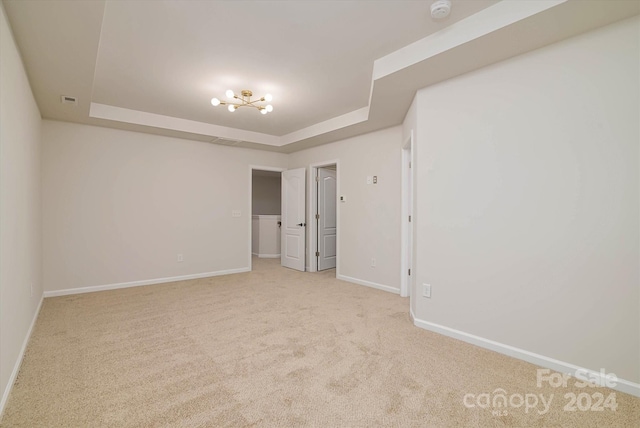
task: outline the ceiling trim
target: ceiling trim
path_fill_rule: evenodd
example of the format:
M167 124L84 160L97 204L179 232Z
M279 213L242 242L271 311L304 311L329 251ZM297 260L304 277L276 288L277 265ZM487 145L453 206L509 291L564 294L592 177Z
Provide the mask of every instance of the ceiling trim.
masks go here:
M93 118L115 121L138 125L148 126L176 131L210 136L211 138L218 137L231 140L236 140L262 144L269 146L281 146L281 137L250 131L179 118L97 103L91 102L89 112L89 116Z

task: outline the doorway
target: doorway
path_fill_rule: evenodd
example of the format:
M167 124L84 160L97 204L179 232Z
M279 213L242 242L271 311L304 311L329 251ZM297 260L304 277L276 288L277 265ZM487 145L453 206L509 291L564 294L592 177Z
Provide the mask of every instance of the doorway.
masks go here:
M311 272L335 269L339 272L339 206L337 201L339 192L339 175L338 160L316 163L310 166L309 207L309 217L312 225L309 236L309 268Z
M251 271L252 265L252 257L265 258L280 258L280 229L281 207L281 182L282 168L255 166L250 166L249 184L250 182L249 203L251 217L249 224L249 246L248 265Z

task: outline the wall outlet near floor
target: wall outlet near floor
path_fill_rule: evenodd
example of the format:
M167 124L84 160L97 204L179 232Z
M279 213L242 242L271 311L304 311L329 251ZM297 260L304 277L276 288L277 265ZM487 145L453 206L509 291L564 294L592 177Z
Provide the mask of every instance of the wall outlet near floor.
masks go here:
M376 260L375 258L371 258L371 267L376 267Z
M177 262L183 262L184 260L183 254L177 254Z
M431 285L429 284L423 284L423 296L427 298L431 298Z

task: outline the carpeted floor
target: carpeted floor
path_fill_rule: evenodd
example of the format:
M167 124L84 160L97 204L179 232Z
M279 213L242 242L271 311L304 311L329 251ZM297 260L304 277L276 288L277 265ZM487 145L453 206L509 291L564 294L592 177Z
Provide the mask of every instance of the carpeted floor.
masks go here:
M409 300L381 291L336 280L334 271L301 273L281 268L277 260L254 259L254 272L244 274L45 299L20 371L0 424L7 427L154 427L158 426L265 427L360 427L383 426L447 427L640 427L640 398L600 388L562 387L536 384L536 366L414 327L408 315ZM571 394L582 397L571 411ZM500 392L508 398L505 407L499 399ZM542 399L552 403L546 412ZM596 405L600 397L611 399Z

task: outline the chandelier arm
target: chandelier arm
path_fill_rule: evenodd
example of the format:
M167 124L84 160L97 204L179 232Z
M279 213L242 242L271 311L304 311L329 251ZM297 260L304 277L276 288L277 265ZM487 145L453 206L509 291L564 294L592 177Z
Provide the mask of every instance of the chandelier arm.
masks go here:
M256 103L261 102L266 102L264 96L253 100L251 100L251 95L246 94L238 95L233 92L233 99L239 102L232 102L219 100L219 105L230 105L235 107L235 109L246 106L252 107L258 109L259 111L266 110L265 106L256 105ZM242 91L245 92L250 92L248 91Z
M261 107L253 104L254 103L250 103L245 102L241 103L224 103L224 104L231 105L238 107L238 108L241 107L247 106L256 108L261 109ZM221 101L221 105L223 105L223 101L222 103Z

